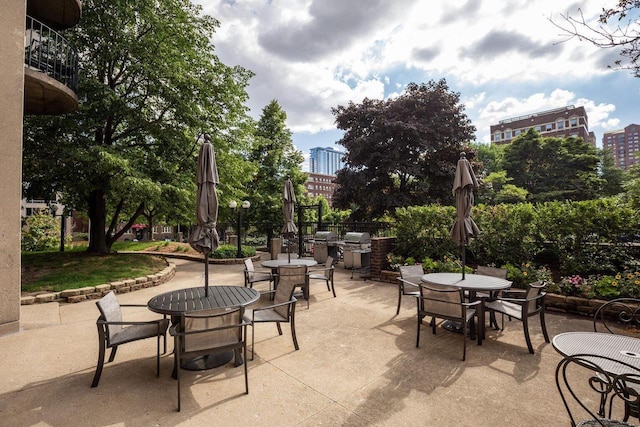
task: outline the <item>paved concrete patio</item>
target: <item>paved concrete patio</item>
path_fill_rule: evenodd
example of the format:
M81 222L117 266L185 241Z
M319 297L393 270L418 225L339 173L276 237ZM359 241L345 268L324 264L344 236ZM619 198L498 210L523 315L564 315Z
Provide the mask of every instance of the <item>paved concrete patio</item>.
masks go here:
M311 308L299 303L296 316L300 351L294 351L288 325L283 325L283 336L278 336L275 325L256 326L256 359L248 362L250 394L245 395L243 372L231 364L208 371L194 372L183 371L182 413L176 413L176 382L170 378L173 360L170 351L161 358L161 378L155 378L155 340L147 340L122 346L114 362L106 365L98 388L90 388L98 352L96 322L99 313L93 301L72 304L56 303L22 306L20 333L0 337L0 425L7 426L411 426L560 426L570 424L554 385L554 369L560 358L551 345L544 342L538 322L534 319L531 332L536 355L528 354L520 321L505 322L505 331L490 331L482 347L468 340L466 363L461 361L462 336L440 329L435 336L424 328L419 349L415 347L415 304L405 300L400 315L396 316L397 286L354 277L339 264L336 268L336 299L319 280L311 284ZM154 295L178 288L204 285L202 263L174 259L178 269L174 279L160 286L117 296L121 303L145 303ZM589 319L551 312L546 320L550 336L566 331L591 330ZM243 284L242 265L210 265L211 284ZM142 319L156 316L145 309L130 309L131 318Z

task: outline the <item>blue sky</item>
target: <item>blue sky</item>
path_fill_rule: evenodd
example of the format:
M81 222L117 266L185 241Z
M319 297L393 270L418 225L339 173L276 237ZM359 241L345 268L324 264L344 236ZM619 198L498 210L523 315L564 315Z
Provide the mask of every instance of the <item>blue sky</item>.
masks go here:
M248 90L251 113L256 119L271 100L276 99L287 113L287 125L292 130L294 144L308 157L309 148L334 146L341 134L335 127L331 108L351 102L360 103L364 98L383 99L399 95L409 82L421 83L445 78L451 90L460 93L468 115L477 128L476 141L489 143L489 125L507 118L568 105L585 106L588 115L590 130L595 132L599 148L604 132L640 122L639 102L640 80L627 71L614 71L608 68L619 57L613 49L599 49L584 41L569 39L555 24L564 25L563 16L584 17L587 22L595 23L602 8L614 6L618 1L587 0L568 2L553 0L473 0L452 2L447 0L194 0L221 23L213 41L218 56L226 65L240 65L254 72Z

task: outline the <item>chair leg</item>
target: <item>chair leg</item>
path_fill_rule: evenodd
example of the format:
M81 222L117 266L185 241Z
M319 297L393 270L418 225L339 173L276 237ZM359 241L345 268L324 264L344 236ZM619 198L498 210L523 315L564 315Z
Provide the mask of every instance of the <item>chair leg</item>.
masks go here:
M161 337L162 336L158 335L157 340L157 370L156 377L159 378L160 368L160 343ZM166 346L166 341L165 344Z
M332 276L330 280L331 282L331 290L335 299L336 296L335 287L333 278Z
M248 369L247 365L248 365L246 341L246 328L245 331L245 338L243 347L244 359L245 361L244 366L245 386L245 394L249 394L248 375Z
M462 324L463 344L463 352L462 361L465 361L466 359L466 344L467 326L467 322L463 320Z
M528 317L524 316L522 321L523 323L523 327L526 341L529 353L534 354L535 354L531 341L529 332L528 323Z
M180 337L176 336L175 344L178 345L174 351L176 364L176 372L177 388L178 412L182 411L181 410L181 395L180 372L181 368L180 357L181 350L180 343Z
M422 322L422 319L419 314L417 317L417 330L416 343L416 347L419 348L420 334L420 330Z
M276 322L276 324L279 335L282 335L282 330L280 322Z
M251 360L254 360L255 347L254 346L254 332L255 327L253 322L251 323L252 339L252 343L251 345L252 351L251 355L252 354Z
M117 346L113 346L111 352L110 351L110 356L108 360L108 362L113 362L114 359L117 351L118 346L116 345Z
M540 313L540 318L541 326L543 333L544 336L545 342L549 343L550 341L546 327L544 308Z
M396 315L398 315L400 310L401 304L402 293L402 289L400 285L398 287L398 301Z
M100 343L99 350L98 362L97 363L96 370L91 386L93 388L97 387L100 379L104 363L105 351L105 342L103 338Z
M291 318L290 324L292 336L293 344L294 342L294 347L296 351L299 350L299 347L296 334L295 327L295 319L293 315Z

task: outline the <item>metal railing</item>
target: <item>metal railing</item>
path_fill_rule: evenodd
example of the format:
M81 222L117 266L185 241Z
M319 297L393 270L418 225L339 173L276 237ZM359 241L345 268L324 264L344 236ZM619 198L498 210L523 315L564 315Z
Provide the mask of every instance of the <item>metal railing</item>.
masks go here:
M78 56L75 50L71 46L68 41L57 32L37 20L27 15L25 38L25 64L31 68L39 70L47 74L56 80L64 84L75 92L77 90L78 76Z

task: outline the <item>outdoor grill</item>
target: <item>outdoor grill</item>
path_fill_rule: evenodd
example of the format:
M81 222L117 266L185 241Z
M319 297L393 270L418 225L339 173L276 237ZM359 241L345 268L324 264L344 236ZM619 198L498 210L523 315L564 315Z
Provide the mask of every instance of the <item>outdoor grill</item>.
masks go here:
M343 250L344 264L345 268L352 269L362 275L368 274L370 267L371 242L369 233L363 232L349 232L345 234L343 243Z
M338 259L337 236L334 232L328 231L318 231L314 236L314 260L320 263L325 263L329 255L336 260Z

